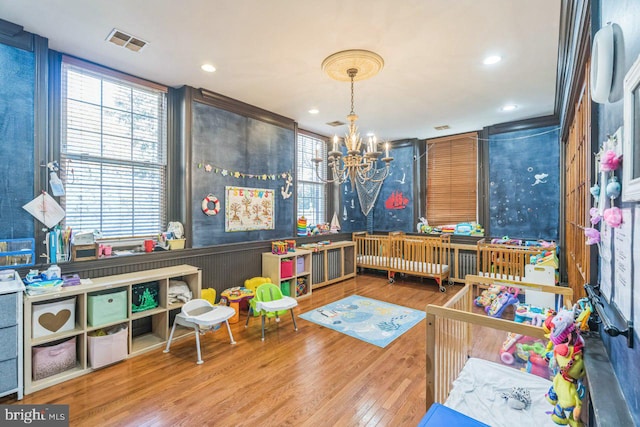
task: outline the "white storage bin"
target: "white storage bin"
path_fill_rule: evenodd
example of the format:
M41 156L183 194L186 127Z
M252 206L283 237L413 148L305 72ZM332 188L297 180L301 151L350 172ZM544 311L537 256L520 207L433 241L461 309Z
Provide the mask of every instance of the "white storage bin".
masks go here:
M90 367L95 369L126 359L127 355L128 328L125 326L123 329L115 333L101 336L88 336L88 358Z
M69 331L75 329L75 317L76 297L66 299L44 304L33 304L32 309L32 338L37 338L46 336L65 331Z

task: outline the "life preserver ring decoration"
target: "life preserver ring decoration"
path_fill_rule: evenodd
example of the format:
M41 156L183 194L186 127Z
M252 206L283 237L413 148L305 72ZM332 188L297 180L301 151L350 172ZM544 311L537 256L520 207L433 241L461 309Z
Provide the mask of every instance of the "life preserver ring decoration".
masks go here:
M220 210L220 202L218 198L211 194L209 194L202 200L202 210L205 214L210 216L218 214ZM213 204L212 210L209 206L210 203Z

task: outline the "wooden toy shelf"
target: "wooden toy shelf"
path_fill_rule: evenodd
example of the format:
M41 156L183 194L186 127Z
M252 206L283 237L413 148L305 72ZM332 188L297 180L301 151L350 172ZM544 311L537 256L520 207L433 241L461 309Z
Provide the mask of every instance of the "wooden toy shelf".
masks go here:
M175 266L117 275L93 278L91 284L65 287L59 291L47 294L24 296L24 393L28 394L88 373L94 370L90 365L88 354L88 333L99 329L117 325L126 325L128 334L127 358L164 346L169 335L171 314L182 307L182 303L169 303L168 298L169 283L171 279L184 281L191 291L193 298L199 298L201 290L201 271L196 267L188 265ZM32 351L36 345L50 344L59 340L76 337L76 366L60 373L36 380L33 379ZM32 331L35 326L32 319L34 304L47 303L63 298L75 297L75 327L69 330L34 338ZM127 290L125 318L98 325L90 325L88 321L88 295L95 295L105 292ZM158 307L134 313L132 311L132 286L150 282L158 282ZM186 336L194 332L180 327L173 336Z
M311 251L299 249L282 254L262 253L262 276L270 278L273 284L278 285L282 291L284 295L300 298L306 297L311 295L312 287L312 260Z

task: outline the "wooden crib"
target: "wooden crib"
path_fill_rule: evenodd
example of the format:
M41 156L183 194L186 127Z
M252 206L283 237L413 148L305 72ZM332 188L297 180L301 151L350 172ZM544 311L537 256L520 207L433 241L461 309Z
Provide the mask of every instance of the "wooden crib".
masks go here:
M526 265L531 264L531 257L550 251L556 252L555 244L549 247L535 246L522 246L516 245L491 243L485 239L482 239L477 242L477 275L508 280L525 281L525 271Z
M441 292L445 291L444 283L450 279L450 254L451 250L450 235L434 236L421 236L409 235L399 232L394 232L387 235L373 235L364 232L353 234L353 240L356 244L356 265L360 268L367 268L387 271L389 282L394 283L396 273L435 279Z
M452 384L464 367L470 357L478 357L491 361L500 362L498 348L506 335L500 331L516 333L535 338L545 339L543 328L500 318L489 317L474 306L473 300L481 290L492 284L499 284L513 288L518 288L522 294L529 290L552 293L560 296L561 304L570 308L574 292L569 288L509 281L471 275L467 275L464 288L457 293L443 306L429 304L426 308L427 331L426 336L426 364L427 374L426 397L427 409L435 402L444 404L452 389ZM491 342L491 336L498 346L487 346L487 342ZM487 357L488 350L491 357Z

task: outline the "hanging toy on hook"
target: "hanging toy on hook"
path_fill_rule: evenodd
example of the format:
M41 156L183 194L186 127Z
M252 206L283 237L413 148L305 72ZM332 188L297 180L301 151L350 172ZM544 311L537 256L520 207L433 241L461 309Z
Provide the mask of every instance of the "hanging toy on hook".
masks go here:
M606 187L606 195L610 201L611 207L604 210L603 215L604 221L610 226L615 228L619 227L622 223L622 212L620 208L614 206L614 200L620 195L621 191L621 187L619 182L616 176L612 175Z
M607 184L606 189L606 196L611 200L612 206L613 204L613 200L619 196L621 192L621 186L619 182L617 177L613 174Z
M614 150L606 150L600 159L600 171L605 172L612 172L618 169L622 161L622 156L617 154Z

